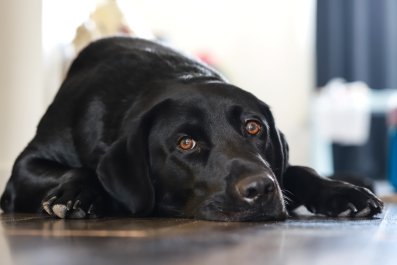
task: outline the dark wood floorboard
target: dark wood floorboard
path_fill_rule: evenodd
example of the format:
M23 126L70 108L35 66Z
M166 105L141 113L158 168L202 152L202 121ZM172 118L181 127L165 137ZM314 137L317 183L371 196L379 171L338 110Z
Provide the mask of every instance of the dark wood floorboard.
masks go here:
M175 265L216 264L238 265L253 264L305 264L337 265L342 264L366 264L393 265L397 264L397 204L389 202L384 213L377 218L356 220L342 219L332 219L310 216L295 218L282 222L238 223L210 222L179 219L135 219L131 218L86 220L58 220L32 215L0 215L0 265L17 264L59 265L84 264L106 265L125 264L171 264Z

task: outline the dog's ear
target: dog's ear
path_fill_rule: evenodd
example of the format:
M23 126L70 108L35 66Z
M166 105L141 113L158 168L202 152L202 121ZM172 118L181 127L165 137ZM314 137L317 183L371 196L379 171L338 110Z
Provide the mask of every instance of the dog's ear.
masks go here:
M284 135L276 126L273 116L268 105L260 101L260 107L261 111L265 116L269 127L269 131L270 145L265 156L273 158L273 170L277 178L281 184L283 174L288 166L289 148Z
M279 152L279 158L278 165L279 163L280 173L279 171L280 176L283 176L286 170L289 165L289 147L284 135L280 130L276 129L277 133L277 134L274 136L278 138L280 154Z
M105 189L112 197L118 201L132 213L139 215L144 215L150 213L154 206L154 190L150 179L147 159L146 148L142 142L145 140L140 137L142 132L138 132L134 135L141 140L134 140L125 137L115 142L100 160L97 170L97 174L100 181Z
M153 210L155 201L155 195L150 173L149 162L148 145L147 141L152 123L162 103L153 108L134 120L127 129L129 136L122 137L113 144L100 160L97 169L97 174L100 181L108 193L125 207L133 214L138 215L143 215L148 214Z

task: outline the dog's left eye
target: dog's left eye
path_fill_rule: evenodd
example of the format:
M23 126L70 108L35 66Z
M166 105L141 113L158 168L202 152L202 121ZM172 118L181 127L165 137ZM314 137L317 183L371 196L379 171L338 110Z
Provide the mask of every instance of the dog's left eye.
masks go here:
M194 139L188 136L185 136L180 139L179 139L178 143L178 147L182 150L187 151L185 150L190 150L195 148L197 143L196 142Z
M257 135L261 132L262 128L262 127L261 123L255 120L248 120L245 124L245 129L248 134L253 135Z

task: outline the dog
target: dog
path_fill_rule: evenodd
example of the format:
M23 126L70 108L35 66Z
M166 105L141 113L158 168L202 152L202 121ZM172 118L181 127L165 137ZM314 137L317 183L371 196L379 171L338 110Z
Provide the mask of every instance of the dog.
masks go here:
M372 217L382 211L383 203L368 189L343 182L320 177L312 168L290 165L288 161L288 146L284 136L276 126L269 106L251 94L231 84L213 69L169 47L147 40L124 37L113 37L93 42L80 52L72 64L60 89L39 124L36 135L15 161L11 176L1 199L1 207L4 212L40 212L58 218L93 218L103 216L142 216L190 218L220 221L242 221L283 220L297 207L303 205L311 212L332 217Z

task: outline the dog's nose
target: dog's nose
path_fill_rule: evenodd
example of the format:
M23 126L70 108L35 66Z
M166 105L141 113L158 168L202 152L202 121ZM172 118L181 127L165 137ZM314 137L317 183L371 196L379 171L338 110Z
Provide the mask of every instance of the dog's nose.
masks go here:
M265 176L249 176L238 181L235 186L237 191L238 196L243 200L249 203L253 203L260 198L264 198L273 194L276 188L274 180L272 178Z

